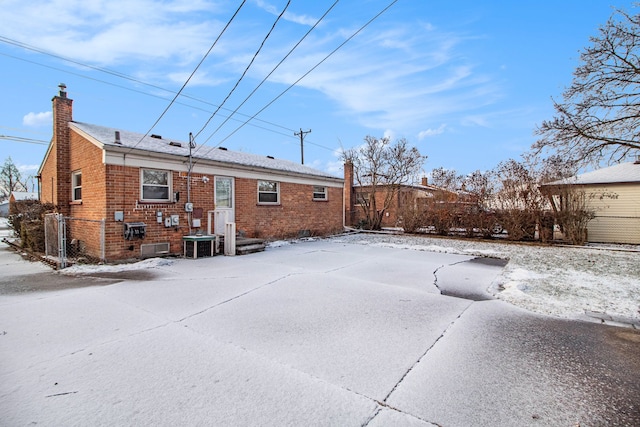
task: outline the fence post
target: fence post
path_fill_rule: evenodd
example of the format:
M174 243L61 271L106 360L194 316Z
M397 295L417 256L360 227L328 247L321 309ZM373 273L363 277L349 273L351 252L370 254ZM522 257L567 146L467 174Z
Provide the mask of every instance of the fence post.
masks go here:
M101 221L101 228L100 245L101 261L105 262L106 254L106 229L105 231L106 225L106 220L103 218Z
M236 253L236 223L225 223L224 244L224 255L230 256L234 256Z
M58 248L59 268L62 269L66 268L67 264L66 255L66 224L64 216L61 214L57 214L58 224Z

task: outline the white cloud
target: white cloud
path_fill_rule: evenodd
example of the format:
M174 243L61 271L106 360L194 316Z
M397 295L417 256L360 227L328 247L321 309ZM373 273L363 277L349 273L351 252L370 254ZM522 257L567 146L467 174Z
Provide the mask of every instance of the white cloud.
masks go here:
M419 133L419 123L438 121L443 122L452 114L464 111L472 111L493 103L501 97L501 92L490 76L480 73L477 66L461 50L461 44L470 37L447 33L439 33L431 27L426 31L422 24L402 22L396 25L388 24L383 31L363 31L296 85L320 91L336 102L341 113L352 116L362 125L374 129L387 128L402 129L404 133ZM276 82L291 84L320 61L344 39L344 34L335 28L331 36L306 41L300 53L291 57L271 78ZM261 66L266 67L276 59L269 61L262 60Z
M283 15L283 19L292 22L303 25L313 26L317 22L317 18L310 17L306 15L299 15L291 12L287 10ZM278 16L282 12L273 5L262 0L256 0L255 2L257 6L271 14Z
M429 129L419 132L418 137L419 140L444 133L444 132L446 128L446 124L442 124L436 129Z
M23 117L23 125L31 127L38 127L47 125L50 126L52 122L52 112L45 112L37 113L31 112L27 114Z
M0 22L4 35L59 55L94 64L113 65L130 59L169 60L175 64L201 57L221 25L219 21L212 20L211 13L220 12L227 13L225 9L213 2L204 0L188 2L183 0L171 0L160 2L152 0L121 1L115 0L34 0L27 2L16 2L3 10ZM209 20L201 19L205 11Z

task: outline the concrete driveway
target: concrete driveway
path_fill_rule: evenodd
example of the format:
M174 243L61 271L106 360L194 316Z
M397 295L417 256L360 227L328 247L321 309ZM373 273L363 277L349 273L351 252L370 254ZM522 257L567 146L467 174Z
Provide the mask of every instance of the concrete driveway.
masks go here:
M51 272L48 277L101 286L48 289L45 281L28 292L10 291L0 296L0 425L68 425L391 426L559 426L640 425L640 333L634 330L562 320L532 314L491 298L484 291L500 271L500 263L475 260L465 256L355 245L328 240L297 243L246 256L170 261L132 276L137 281L120 278L70 277ZM15 255L1 249L0 266ZM42 281L42 271L33 276Z

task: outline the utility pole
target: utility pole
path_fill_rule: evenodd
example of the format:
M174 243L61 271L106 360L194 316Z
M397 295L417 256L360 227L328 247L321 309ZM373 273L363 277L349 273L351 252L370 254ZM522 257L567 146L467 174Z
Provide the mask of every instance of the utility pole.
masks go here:
M309 133L311 133L311 129L310 129L307 131L303 131L301 127L300 129L300 132L294 132L294 135L300 137L301 153L301 164L304 164L304 155L303 144L304 136Z

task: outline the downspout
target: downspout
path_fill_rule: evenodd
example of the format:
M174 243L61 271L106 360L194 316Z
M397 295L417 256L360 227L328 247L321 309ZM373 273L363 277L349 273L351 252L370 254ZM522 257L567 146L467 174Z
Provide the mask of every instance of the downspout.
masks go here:
M192 161L192 150L195 146L193 135L190 131L189 136L189 164L187 178L187 203L191 203L190 193L191 189L191 177L193 164ZM187 218L189 230L189 235L193 234L192 233L192 212L187 212Z

